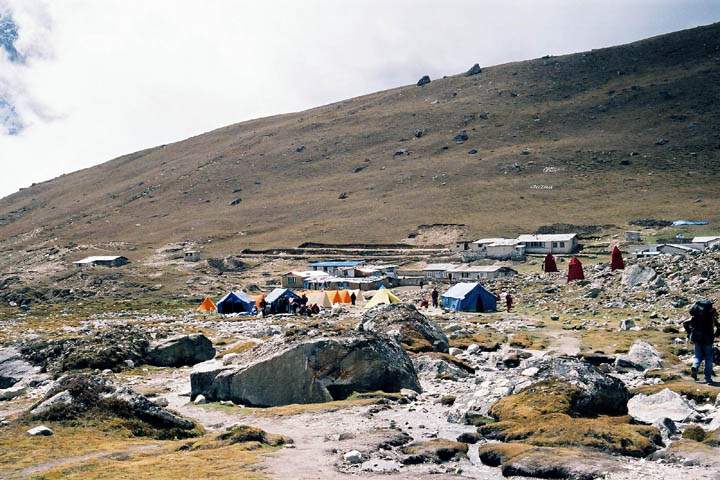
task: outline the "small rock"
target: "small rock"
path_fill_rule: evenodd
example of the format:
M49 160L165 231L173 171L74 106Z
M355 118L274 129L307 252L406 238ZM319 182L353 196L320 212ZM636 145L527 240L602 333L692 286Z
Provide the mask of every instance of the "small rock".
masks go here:
M362 453L357 450L353 450L344 454L344 460L351 464L359 464L363 462L364 461L364 457Z
M626 319L621 321L619 327L620 331L626 331L630 330L635 327L635 324L634 320L630 319Z
M482 71L481 67L476 62L465 74L465 76L472 76L480 74Z
M431 81L430 77L427 75L425 75L419 79L416 85L420 87L430 83Z
M195 399L193 403L196 405L204 404L208 402L207 401L204 395L200 394Z
M50 436L54 434L54 431L48 427L42 425L40 426L34 427L28 430L27 433L32 436Z
M237 198L235 199L234 199L227 204L230 206L234 206L239 205L242 201L242 199L241 198Z
M643 423L652 424L657 421L666 418L676 422L684 422L695 412L688 403L677 393L666 388L666 389L652 395L648 395L640 394L633 397L628 401L628 414L636 420Z
M457 437L457 441L470 444L475 444L483 438L478 432L465 432Z

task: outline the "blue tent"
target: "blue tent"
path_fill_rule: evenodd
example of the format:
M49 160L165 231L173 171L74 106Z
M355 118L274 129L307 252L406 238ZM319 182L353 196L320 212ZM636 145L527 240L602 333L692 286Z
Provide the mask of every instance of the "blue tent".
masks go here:
M268 294L265 300L270 310L270 313L288 313L290 309L289 310L288 302L291 297L295 301L299 301L301 297L299 296L291 290L283 288L277 288Z
M496 311L496 304L497 300L495 296L487 290L477 281L472 283L457 283L442 295L442 307L449 310L457 311L480 312L489 312Z
M251 313L255 307L255 300L245 293L243 292L230 292L219 301L217 303L217 312L221 314L242 313Z

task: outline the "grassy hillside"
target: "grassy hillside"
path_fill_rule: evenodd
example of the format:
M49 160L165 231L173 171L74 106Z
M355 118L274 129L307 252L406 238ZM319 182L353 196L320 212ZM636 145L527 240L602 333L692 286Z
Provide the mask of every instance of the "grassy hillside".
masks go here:
M718 222L720 213L720 23L607 49L483 68L479 76L454 75L418 88L413 84L305 111L239 123L176 143L132 154L37 185L0 200L0 247L7 252L32 244L59 242L93 243L122 242L151 247L184 240L212 243L213 248L235 251L245 247L294 246L304 242L398 242L420 224L463 223L473 235L514 234L554 222L623 225L635 217L700 218ZM452 139L463 129L469 138L460 144Z

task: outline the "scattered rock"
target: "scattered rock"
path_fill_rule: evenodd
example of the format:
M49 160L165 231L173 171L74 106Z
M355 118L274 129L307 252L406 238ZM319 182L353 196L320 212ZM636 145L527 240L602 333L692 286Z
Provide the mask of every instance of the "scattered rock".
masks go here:
M156 366L174 367L191 366L214 358L216 351L211 342L204 334L192 334L190 335L181 335L165 339L150 345L146 358L146 363Z
M619 329L621 331L627 331L633 329L636 325L633 319L625 319L620 322Z
M362 453L357 450L353 450L344 454L343 459L344 457L344 460L351 464L359 464L363 462L364 461L364 457Z
M472 76L480 74L482 71L481 67L476 62L465 74L465 76Z
M428 75L424 75L418 81L416 85L420 87L429 84L431 81L430 77Z
M464 131L462 131L453 137L453 141L456 143L463 143L469 139L469 138L468 134Z
M657 277L657 274L655 270L649 267L642 266L638 264L634 264L624 269L622 276L622 284L628 288L632 288L640 286L647 285Z
M26 431L31 436L52 436L54 433L54 431L48 427L47 427L43 425L40 426L34 427Z
M616 366L641 370L658 369L663 367L662 358L657 350L651 344L637 339L633 344L626 355L619 355L615 362Z
M468 445L464 443L437 438L428 440L418 441L405 446L400 451L407 456L401 462L405 464L438 463L446 462L466 454L468 450Z
M234 206L239 205L242 201L242 199L240 198L236 198L232 200L227 204L230 206Z

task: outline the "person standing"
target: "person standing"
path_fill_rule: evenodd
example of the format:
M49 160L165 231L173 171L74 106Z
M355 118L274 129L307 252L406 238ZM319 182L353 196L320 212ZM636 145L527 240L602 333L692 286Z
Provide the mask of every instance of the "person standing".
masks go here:
M438 307L438 303L439 293L435 287L434 287L431 293L432 303L433 307L436 308Z
M507 293L505 297L506 301L506 304L507 312L510 312L513 305L513 298L510 293Z
M704 362L704 373L705 379L708 384L712 384L713 366L713 347L714 339L720 335L720 324L718 320L718 312L714 307L712 301L706 300L701 300L696 302L690 309L691 319L683 324L685 329L694 345L694 357L691 369L691 375L694 380L697 380L700 364Z
M351 304L352 306L356 305L357 296L356 296L355 292L352 292L350 296Z

